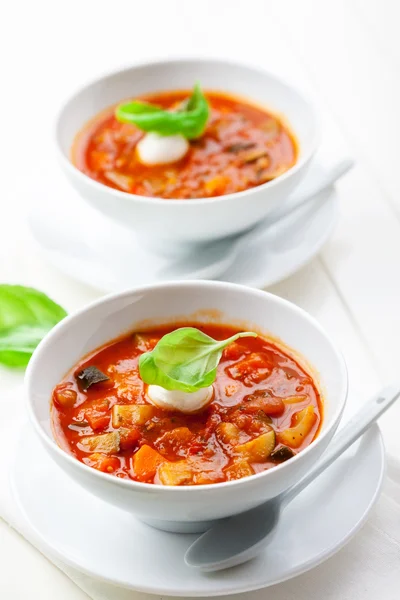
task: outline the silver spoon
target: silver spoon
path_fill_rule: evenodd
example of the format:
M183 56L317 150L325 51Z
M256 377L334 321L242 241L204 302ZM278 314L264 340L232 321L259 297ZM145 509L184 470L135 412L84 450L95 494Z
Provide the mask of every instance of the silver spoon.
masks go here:
M385 388L377 395L363 406L336 435L320 461L316 464L302 480L287 491L255 508L235 516L220 521L203 534L190 546L185 555L185 562L188 566L193 567L209 572L229 568L248 561L258 555L271 540L278 524L281 512L294 498L328 467L364 433L400 396L400 383Z
M169 267L163 266L162 278L176 277L190 279L211 279L216 278L226 271L233 263L242 249L247 245L268 237L271 226L291 215L298 210L315 201L317 196L330 187L353 167L354 161L347 158L338 162L326 171L320 173L314 177L312 183L307 188L288 199L287 203L271 212L269 216L253 228L241 235L219 241L209 245L197 248L192 260L201 263L200 267L191 271L186 270L190 263L190 257L186 256L181 260L172 262ZM318 199L320 204L328 198L324 196Z

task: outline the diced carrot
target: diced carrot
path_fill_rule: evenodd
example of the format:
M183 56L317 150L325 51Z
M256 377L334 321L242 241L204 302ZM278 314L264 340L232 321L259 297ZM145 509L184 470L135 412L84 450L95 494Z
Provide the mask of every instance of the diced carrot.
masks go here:
M166 459L154 449L147 445L143 445L133 456L132 461L132 467L136 478L143 482L148 482L153 480L156 473L157 469L162 463L166 462Z

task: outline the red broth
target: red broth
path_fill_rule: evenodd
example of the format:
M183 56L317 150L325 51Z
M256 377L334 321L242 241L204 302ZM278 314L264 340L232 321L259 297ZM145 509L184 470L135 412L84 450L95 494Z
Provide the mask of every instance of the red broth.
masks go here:
M275 178L293 166L297 158L297 146L293 135L280 119L262 108L230 95L213 92L205 92L211 108L211 114L205 131L201 137L190 142L189 152L181 161L168 165L145 166L138 159L135 147L144 134L133 125L118 122L114 115L114 107L98 115L77 135L72 151L72 162L85 174L107 186L132 194L169 199L188 199L213 197L242 191L262 184ZM187 98L190 92L184 91L174 91L148 95L140 98L165 108L172 108Z
M308 446L317 436L322 421L322 400L312 377L286 352L265 338L241 338L225 349L219 365L212 402L197 414L186 414L159 409L147 402L146 387L138 374L138 357L144 352L153 348L159 339L177 326L169 326L137 334L130 334L103 347L74 367L54 390L51 411L54 434L59 445L85 464L114 476L143 482L170 485L194 485L214 483L237 479L270 469L293 456ZM88 366L95 366L110 379L92 385L85 392L77 375ZM212 324L197 327L215 339L224 339L239 331L232 327Z

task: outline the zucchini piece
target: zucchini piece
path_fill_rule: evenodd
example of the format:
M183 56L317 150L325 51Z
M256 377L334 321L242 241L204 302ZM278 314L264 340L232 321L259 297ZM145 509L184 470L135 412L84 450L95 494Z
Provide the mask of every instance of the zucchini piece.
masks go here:
M165 462L159 466L157 474L160 481L163 485L174 486L191 483L193 477L193 473L186 460L175 462Z
M79 440L78 447L85 452L96 453L113 454L119 452L120 446L120 436L118 432L110 432L104 434L84 437Z
M314 407L310 405L296 414L296 425L278 433L278 441L291 448L299 448L311 431L315 423L317 416L314 411Z
M155 412L154 406L146 405L114 405L112 408L112 424L114 428L125 427L129 428L133 425L143 425L154 416Z
M265 460L269 457L275 446L276 438L274 430L271 430L246 443L236 446L235 450L237 454L249 462L260 462Z

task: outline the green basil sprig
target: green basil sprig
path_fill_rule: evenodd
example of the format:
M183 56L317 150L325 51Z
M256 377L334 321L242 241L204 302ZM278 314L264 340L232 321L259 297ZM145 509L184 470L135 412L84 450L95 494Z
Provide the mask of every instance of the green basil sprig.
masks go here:
M43 293L32 288L16 285L2 284L0 288L0 363L10 367L26 367L35 348L52 327L67 315L64 309L50 299Z
M216 377L218 365L222 355L222 350L238 338L247 336L256 337L257 333L249 332L238 333L227 339L218 341L195 328L185 326L163 336L152 351L142 354L139 359L139 370L141 378L145 383L158 385L168 390L180 390L186 392L194 392L213 383Z
M140 129L147 132L154 132L164 136L171 135L180 134L189 139L193 139L202 135L206 126L209 115L209 105L198 83L197 82L189 99L180 110L174 111L168 111L151 104L139 101L133 101L129 103L119 105L116 109L115 115L117 120L135 125Z

